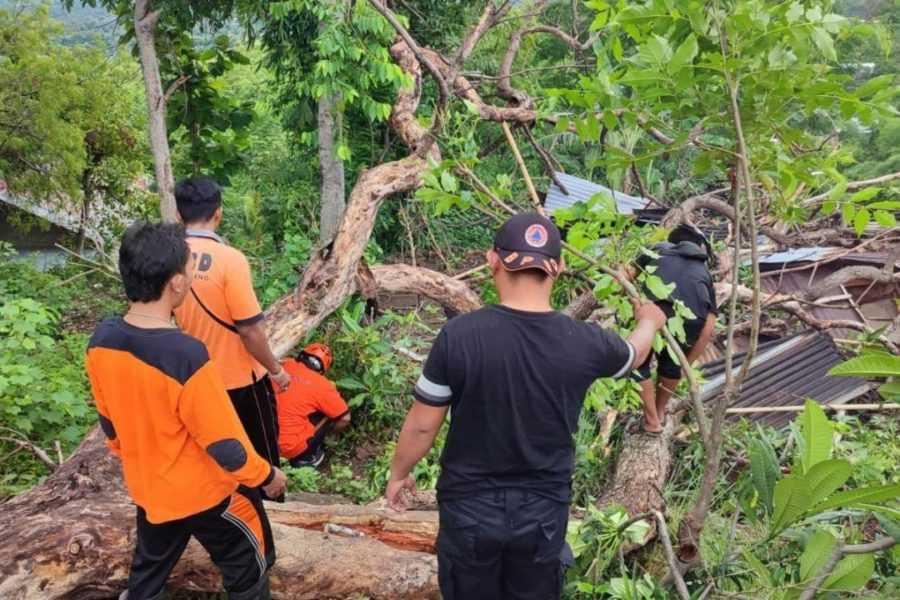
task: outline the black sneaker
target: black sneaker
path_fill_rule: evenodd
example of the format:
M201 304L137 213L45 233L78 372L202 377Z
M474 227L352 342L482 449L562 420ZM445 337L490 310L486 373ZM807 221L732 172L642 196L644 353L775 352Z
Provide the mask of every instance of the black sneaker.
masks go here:
M320 466L324 460L325 456L325 452L324 447L320 447L310 458L296 458L291 462L292 466L296 468L309 467L316 468Z

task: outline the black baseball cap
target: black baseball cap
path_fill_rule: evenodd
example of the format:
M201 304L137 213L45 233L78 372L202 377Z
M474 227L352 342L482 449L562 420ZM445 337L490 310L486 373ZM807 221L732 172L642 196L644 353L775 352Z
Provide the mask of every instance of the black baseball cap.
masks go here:
M504 223L497 232L494 239L494 249L499 255L504 268L509 271L518 271L528 269L540 269L554 278L560 273L561 237L559 230L548 218L535 213L524 213L513 216Z

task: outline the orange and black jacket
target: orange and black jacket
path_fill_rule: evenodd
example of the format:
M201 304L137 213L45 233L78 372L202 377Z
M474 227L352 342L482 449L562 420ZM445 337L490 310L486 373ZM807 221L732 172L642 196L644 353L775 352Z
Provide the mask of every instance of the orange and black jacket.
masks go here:
M218 373L202 343L177 329L146 329L136 327L117 317L97 325L88 347L86 365L102 428L108 439L108 447L121 459L126 485L135 503L144 509L150 522L159 523L181 518L204 511L218 504L241 484L252 487L268 484L274 475L271 466L256 454L237 416Z

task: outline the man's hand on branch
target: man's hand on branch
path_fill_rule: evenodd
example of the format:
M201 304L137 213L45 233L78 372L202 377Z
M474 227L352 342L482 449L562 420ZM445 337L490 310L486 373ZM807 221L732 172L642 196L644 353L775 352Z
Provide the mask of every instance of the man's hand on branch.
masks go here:
M665 314L656 304L649 302L639 303L635 302L635 319L640 322L646 320L654 324L656 331L661 329L667 324L667 318Z

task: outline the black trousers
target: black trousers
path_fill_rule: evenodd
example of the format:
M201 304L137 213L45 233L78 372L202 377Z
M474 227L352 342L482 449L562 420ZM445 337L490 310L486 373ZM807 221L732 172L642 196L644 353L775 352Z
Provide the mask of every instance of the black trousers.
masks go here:
M309 417L310 422L317 428L314 434L307 441L307 447L305 451L290 459L291 465L296 467L303 461L311 460L323 444L327 435L333 431L336 421L328 418L324 413L318 412L314 412Z
M227 390L233 405L253 447L260 456L277 468L280 464L278 445L278 427L276 401L275 393L268 375L266 375L249 386ZM271 501L276 499L265 497Z
M565 558L572 556L565 541L569 505L520 490L507 489L439 502L440 526L437 545L440 590L444 600L559 600L562 590Z
M162 596L166 580L178 561L192 536L197 538L221 573L224 586L231 600L268 600L268 571L275 561L274 545L268 519L264 509L259 490L242 487L211 509L182 519L156 524L147 521L145 511L139 506L137 512L137 542L129 576L127 600L151 600Z

